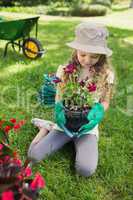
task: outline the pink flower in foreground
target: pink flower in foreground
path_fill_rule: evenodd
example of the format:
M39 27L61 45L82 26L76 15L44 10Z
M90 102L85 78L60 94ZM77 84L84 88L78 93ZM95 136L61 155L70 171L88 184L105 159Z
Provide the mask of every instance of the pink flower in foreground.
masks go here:
M27 122L24 120L20 120L19 123L20 126L22 126Z
M32 190L39 189L43 188L45 186L45 182L43 178L40 174L41 173L36 173L36 175L34 179L30 185L30 186Z
M28 177L32 175L32 171L30 167L27 167L25 170L25 175Z
M0 164L3 164L3 160L0 160Z
M19 181L22 181L23 180L23 176L22 175L18 175L17 177Z
M7 125L4 129L4 130L7 134L12 128L12 127Z
M68 65L64 68L64 72L68 74L71 74L77 69L75 65L74 64L70 64Z
M21 125L20 127L20 124L15 124L13 128L14 128L14 131L18 131L16 130L20 129Z
M14 200L14 195L12 191L10 190L3 192L2 195L2 200Z
M18 130L27 122L25 120L21 120L16 124L15 124L13 128L15 132L16 131Z
M88 85L87 88L89 91L89 92L93 92L96 91L96 87L95 83L92 83Z
M4 161L5 163L9 161L10 160L10 156L8 155L7 154L4 158Z
M14 123L12 124L16 123L16 119L14 118L10 119L10 122Z
M0 145L0 150L4 149L3 148L3 145L1 143Z
M21 167L22 163L22 161L18 159L15 158L13 161L13 163L17 165L19 167Z

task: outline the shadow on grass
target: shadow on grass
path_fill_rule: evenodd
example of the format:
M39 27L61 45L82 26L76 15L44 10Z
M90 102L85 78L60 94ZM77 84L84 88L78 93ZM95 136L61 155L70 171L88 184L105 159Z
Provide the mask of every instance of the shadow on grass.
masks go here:
M7 54L4 58L4 49L5 48L0 48L0 67L1 69L7 67L11 65L15 65L16 63L21 61L26 63L29 64L30 62L21 52L17 51L17 52L15 51L11 48L8 49ZM4 45L2 46L4 47Z

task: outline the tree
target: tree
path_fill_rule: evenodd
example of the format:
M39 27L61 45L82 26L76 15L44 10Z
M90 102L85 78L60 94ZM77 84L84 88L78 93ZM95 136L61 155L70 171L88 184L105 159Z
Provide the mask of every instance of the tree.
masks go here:
M128 7L133 8L133 0L130 1L130 6Z
M0 0L0 5L5 6L13 6L13 0Z

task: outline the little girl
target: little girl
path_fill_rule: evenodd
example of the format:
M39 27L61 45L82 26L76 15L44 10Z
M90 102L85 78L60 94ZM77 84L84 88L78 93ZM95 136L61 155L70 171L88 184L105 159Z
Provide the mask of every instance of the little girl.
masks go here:
M79 137L70 137L66 134L67 130L64 129L66 121L65 115L63 107L62 98L66 82L68 81L65 72L65 67L68 65L63 66L59 66L56 75L60 78L61 82L57 85L57 89L55 101L55 118L56 124L45 120L33 119L33 123L40 128L40 132L31 144L28 153L28 157L34 162L36 162L46 158L46 156L52 154L61 148L65 144L73 140L75 147L76 153L75 164L76 172L81 175L87 177L91 176L95 171L97 167L98 159L98 137L99 133L98 128L99 123L102 121L106 110L109 108L110 100L112 96L112 90L114 82L114 73L109 63L108 58L112 55L112 51L107 47L107 43L108 31L104 26L100 24L96 24L88 22L83 22L76 27L75 33L75 37L74 41L66 44L70 47L75 50L74 51L71 59L69 64L73 64L77 67L80 72L78 77L79 81L85 80L87 78L92 79L96 76L100 77L97 82L97 99L94 100L94 104L90 111L87 115L88 123L81 126L78 132L81 136Z

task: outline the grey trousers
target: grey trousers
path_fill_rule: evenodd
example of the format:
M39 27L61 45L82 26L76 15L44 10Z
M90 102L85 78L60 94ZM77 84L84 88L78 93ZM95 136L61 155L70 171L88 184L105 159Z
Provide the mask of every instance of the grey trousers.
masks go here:
M52 130L36 144L32 143L31 144L28 151L28 157L34 162L38 162L41 160L46 158L47 156L52 154L58 150L65 144L71 141L75 142L74 143L76 152L75 167L78 174L83 176L88 177L92 175L95 171L97 167L98 159L98 144L96 136L91 134L85 135L79 138L71 138L65 135L63 132L55 130Z

